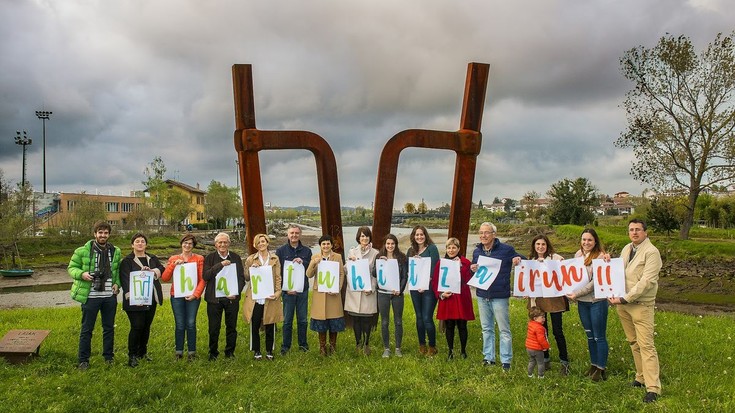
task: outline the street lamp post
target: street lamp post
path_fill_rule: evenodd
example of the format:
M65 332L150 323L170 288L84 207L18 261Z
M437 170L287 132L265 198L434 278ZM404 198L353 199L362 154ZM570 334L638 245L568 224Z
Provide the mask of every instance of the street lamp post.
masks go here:
M26 179L26 146L31 145L33 140L27 136L27 132L24 130L21 135L21 131L16 131L15 143L23 147L22 158L22 181L21 185L23 189L25 189Z
M43 193L46 194L46 134L45 121L50 119L52 112L50 111L36 111L35 113L38 118L42 120L43 126L43 169Z

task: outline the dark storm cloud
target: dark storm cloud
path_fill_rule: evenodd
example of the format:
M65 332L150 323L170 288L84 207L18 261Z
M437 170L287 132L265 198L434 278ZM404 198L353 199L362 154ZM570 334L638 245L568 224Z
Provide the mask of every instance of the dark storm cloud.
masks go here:
M629 177L630 153L611 146L626 124L620 104L629 85L620 75L618 60L624 51L639 44L651 46L665 33L688 34L701 48L719 31L732 31L735 19L718 0L666 1L494 1L261 2L121 1L2 1L0 17L0 167L14 182L20 180L20 148L11 141L17 129L27 129L35 142L29 149L29 180L39 189L41 181L41 123L33 114L41 108L55 112L47 125L47 170L50 190L119 193L141 188L142 170L158 154L168 166L168 177L205 187L214 179L234 187L236 180L231 66L235 63L252 63L257 123L260 129L308 130L323 136L334 149L338 164L342 204L368 206L373 201L378 158L383 145L392 135L409 128L457 130L467 63L474 61L491 64L483 131L483 151L478 160L475 199L491 200L494 196L518 198L531 189L543 194L555 180L586 176L605 193L643 189ZM432 207L450 200L454 161L452 152L411 149L402 153L395 207L424 198ZM317 204L314 157L307 151L273 151L260 155L266 200L278 205Z

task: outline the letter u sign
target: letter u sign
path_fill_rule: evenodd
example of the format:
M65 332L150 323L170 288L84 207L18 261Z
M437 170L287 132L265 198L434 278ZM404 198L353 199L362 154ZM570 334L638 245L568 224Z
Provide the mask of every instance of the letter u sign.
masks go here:
M283 149L305 149L311 151L316 159L317 176L322 226L324 232L330 234L334 240L333 249L343 255L343 243L340 202L336 161L333 151L325 139L314 133L306 131L265 131L256 129L253 87L252 66L248 64L236 64L232 67L236 126L234 141L238 156L242 189L243 207L250 253L254 253L253 238L255 234L266 232L265 215L258 152L262 150ZM412 147L451 150L456 153L454 184L448 233L457 238L466 248L477 157L481 148L482 136L480 132L489 70L489 65L480 63L469 63L467 73L459 131L454 132L416 129L405 130L395 135L386 143L381 154L378 172L374 206L373 245L377 248L382 247L382 239L390 230L400 152L405 148Z

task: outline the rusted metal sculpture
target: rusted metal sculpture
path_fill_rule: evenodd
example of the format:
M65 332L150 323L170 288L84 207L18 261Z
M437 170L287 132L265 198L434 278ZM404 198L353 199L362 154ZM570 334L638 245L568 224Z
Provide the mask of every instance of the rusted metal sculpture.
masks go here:
M265 215L258 153L262 150L279 149L307 149L313 153L316 160L321 219L323 231L334 238L334 250L344 255L340 202L336 162L332 149L321 136L305 131L263 131L256 128L251 64L235 64L233 70L236 129L234 139L239 161L239 171L242 184L243 207L246 224L248 248L251 253L255 252L252 242L255 234L266 232ZM449 228L449 234L459 239L466 249L477 156L480 152L482 137L480 132L489 70L489 64L470 63L468 67L460 126L457 132L425 130L406 130L398 133L385 144L381 155L378 172L374 208L373 245L377 248L382 247L382 239L390 230L399 156L403 149L410 147L453 150L456 154L455 172Z
M305 131L265 131L256 129L253 91L252 66L248 64L237 64L232 67L233 77L236 129L234 139L239 161L239 170L242 186L243 207L247 233L247 243L250 253L254 253L253 236L259 233L266 233L265 215L258 152L262 150L281 149L307 149L315 155L322 227L324 233L330 234L334 240L333 250L343 255L343 243L340 198L339 194L337 168L333 151L327 142L319 135Z
M477 157L481 150L482 136L480 132L490 65L478 63L469 63L467 73L462 112L459 131L454 132L412 129L400 132L388 141L382 151L378 169L377 181L374 205L373 247L381 248L383 238L390 230L395 193L398 162L401 150L411 147L454 150L456 155L454 182L451 205L450 220L448 234L459 239L463 248L467 249L467 241Z

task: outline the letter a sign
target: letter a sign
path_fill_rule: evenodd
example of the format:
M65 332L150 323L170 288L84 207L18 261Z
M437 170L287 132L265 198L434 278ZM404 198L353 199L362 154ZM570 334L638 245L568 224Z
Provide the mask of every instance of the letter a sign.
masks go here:
M237 273L237 269L235 264L222 267L224 268L219 272L215 278L215 296L218 298L227 297L233 295L237 295L238 291Z

